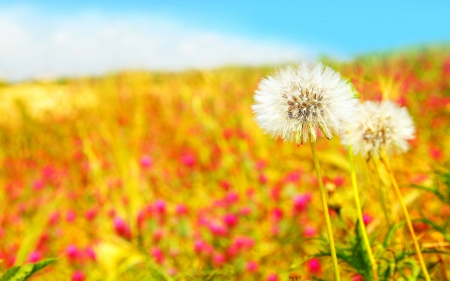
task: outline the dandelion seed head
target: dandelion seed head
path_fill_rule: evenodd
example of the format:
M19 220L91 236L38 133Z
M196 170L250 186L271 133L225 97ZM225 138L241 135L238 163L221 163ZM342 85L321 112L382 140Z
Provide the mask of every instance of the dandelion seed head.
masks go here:
M357 112L357 120L349 125L343 137L343 143L352 146L355 154L360 154L368 158L379 155L381 149L390 154L406 152L409 148L408 140L414 139L415 128L412 120L406 108L402 107L391 101L387 100L380 102L369 101L359 104Z
M274 75L262 80L259 84L254 96L255 102L252 109L256 116L256 121L263 130L275 138L281 137L286 141L295 141L299 144L309 141L315 142L319 134L331 139L334 134L339 134L347 122L351 122L356 109L357 100L351 86L341 78L340 74L331 69L320 64L314 65L304 63L295 68L291 67L279 71Z

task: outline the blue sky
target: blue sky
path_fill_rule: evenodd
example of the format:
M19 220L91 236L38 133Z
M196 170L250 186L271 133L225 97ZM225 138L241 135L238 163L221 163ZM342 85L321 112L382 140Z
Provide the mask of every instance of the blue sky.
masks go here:
M129 68L162 69L175 70L189 68L206 68L229 64L261 64L313 60L322 54L348 60L356 55L370 52L383 51L422 44L450 42L450 1L421 2L415 1L215 1L88 1L0 1L0 79L17 80L30 78L97 74Z

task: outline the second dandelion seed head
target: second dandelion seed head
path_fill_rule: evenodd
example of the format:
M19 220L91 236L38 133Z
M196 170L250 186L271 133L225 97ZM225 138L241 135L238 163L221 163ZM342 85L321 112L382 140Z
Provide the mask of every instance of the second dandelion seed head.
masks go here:
M408 141L414 138L415 128L412 120L406 108L401 107L392 101L387 100L381 102L367 101L358 105L357 120L349 125L343 137L344 144L351 145L356 155L360 154L369 159L374 156L378 156L382 150L389 154L406 152L409 148Z

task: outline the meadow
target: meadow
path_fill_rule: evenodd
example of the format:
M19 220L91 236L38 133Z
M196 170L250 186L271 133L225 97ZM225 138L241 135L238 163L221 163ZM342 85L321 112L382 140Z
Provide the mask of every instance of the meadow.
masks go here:
M56 259L29 280L248 280L287 281L289 272L295 271L302 275L301 280L333 280L332 267L315 171L309 146L274 140L257 126L251 108L254 93L260 80L276 70L276 66L257 67L225 67L206 71L162 72L131 71L92 77L0 84L0 275L15 266ZM407 108L416 125L416 135L407 153L392 157L391 163L413 223L432 280L449 280L450 212L450 53L446 46L425 49L359 57L349 62L323 61L352 83L362 101L390 99ZM385 173L358 155L355 162L366 227L378 266L380 280L424 280L399 205L391 191L390 183ZM322 139L317 142L340 265L342 280L370 280L370 265L358 231L347 150L337 136L330 140Z

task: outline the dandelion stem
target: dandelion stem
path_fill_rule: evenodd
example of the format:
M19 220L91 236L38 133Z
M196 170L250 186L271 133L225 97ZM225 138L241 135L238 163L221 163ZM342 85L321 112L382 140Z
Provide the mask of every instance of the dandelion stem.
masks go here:
M356 205L359 224L360 230L362 234L364 242L369 258L372 267L373 279L374 281L378 281L377 265L373 255L371 247L365 226L363 218L361 205L360 201L358 188L354 163L352 146L349 146L348 149L350 163L351 171L351 178L353 187L353 191Z
M333 262L335 277L335 281L340 281L339 267L338 264L336 252L331 224L328 208L326 195L326 191L323 184L322 178L321 171L317 155L315 142L311 141L310 143L313 156L314 164L316 172L319 188L321 196L324 212L330 247Z
M415 247L419 260L424 276L427 281L431 281L425 262L418 242L414 231L408 211L403 201L403 199L395 177L394 177L388 161L383 155L379 158L383 163L390 178L396 195L398 199L404 214L407 225Z

